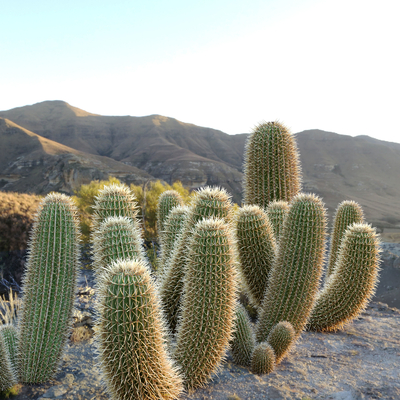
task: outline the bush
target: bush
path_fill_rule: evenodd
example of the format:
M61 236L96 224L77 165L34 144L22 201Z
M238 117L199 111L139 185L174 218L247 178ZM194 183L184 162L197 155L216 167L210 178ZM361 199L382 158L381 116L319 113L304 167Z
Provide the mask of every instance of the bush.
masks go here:
M0 192L0 251L4 251L9 252L27 249L27 244L35 213L42 198L39 196L31 194L23 194L11 192Z

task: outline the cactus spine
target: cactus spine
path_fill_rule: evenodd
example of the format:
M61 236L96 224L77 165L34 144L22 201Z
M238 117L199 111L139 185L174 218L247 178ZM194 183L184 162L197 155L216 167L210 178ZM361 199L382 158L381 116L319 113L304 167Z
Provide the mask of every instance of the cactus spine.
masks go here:
M17 331L14 325L10 324L5 324L0 326L0 391L4 391L10 388L15 385L18 381L16 369L16 356L15 358L17 343Z
M255 341L254 334L251 327L250 319L246 310L242 304L238 303L236 307L235 314L235 328L231 345L231 350L234 362L239 365L246 366L250 367L251 361L251 356L253 352L255 345Z
M42 202L36 215L33 227L33 232L29 246L29 254L26 271L23 280L24 299L19 320L19 327L20 335L18 345L18 374L21 381L27 383L40 383L50 380L55 374L63 352L72 319L72 310L75 294L79 260L79 243L80 237L75 207L70 199L65 195L55 193L47 195Z
M297 146L294 138L286 127L282 124L278 122L268 122L256 126L246 142L244 160L244 204L255 204L265 209L271 201L278 200L291 201L292 198L299 193L301 185L300 180L301 173Z
M257 308L261 305L268 283L268 279L269 273L275 260L276 245L272 226L265 212L257 205L241 207L236 215L236 233L238 251L242 275L244 279L247 293L252 304Z
M319 282L322 272L326 231L326 222L325 211L322 201L317 197L311 194L299 194L293 199L290 210L284 224L276 262L271 272L269 283L261 309L260 316L256 330L256 341L261 342L266 341L273 327L281 321L287 321L292 324L297 337L304 328L313 306Z
M346 231L340 247L339 254L334 271L328 280L324 288L319 294L308 325L310 330L321 331L334 331L341 328L344 324L356 318L364 309L373 295L377 284L380 258L379 253L379 241L375 231L369 224L354 223Z
M100 319L97 326L96 341L99 353L100 367L107 386L107 390L114 399L134 400L139 399L145 400L160 399L177 399L183 388L182 381L177 368L167 354L166 343L167 333L154 283L147 267L142 261L132 260L124 260L112 264L104 271L99 280L98 290Z
M100 224L99 229L93 234L93 243L94 265L97 276L102 271L110 264L118 259L131 259L136 258L144 261L146 258L143 248L142 243L141 233L137 227L130 218L118 216L119 217L108 217Z
M231 210L231 201L229 196L224 189L206 187L199 190L195 195L192 207L189 209L182 232L175 244L173 252L162 282L160 291L162 302L171 331L175 331L178 317L181 293L183 288L184 267L186 263L187 255L189 250L188 243L192 234L192 230L195 224L202 219L213 216L227 220Z
M161 194L158 200L157 207L157 229L160 241L161 247L164 242L164 225L168 215L173 208L179 206L183 206L183 201L180 195L177 191L173 190L167 190Z
M290 207L288 202L284 201L272 201L268 206L266 212L269 219L272 225L275 238L278 244L282 231L284 221L288 213Z
M331 276L334 271L335 266L338 255L339 250L341 241L344 236L346 230L351 224L356 223L363 223L364 221L363 212L359 204L353 201L344 201L339 204L334 217L332 237L331 240L331 245L326 276L326 280Z
M275 364L275 356L274 351L270 344L264 342L257 345L254 350L251 359L251 371L255 374L267 374L273 371Z
M185 274L181 313L177 333L177 343L175 357L182 369L185 379L185 386L190 391L205 384L210 377L218 368L224 356L233 334L237 284L237 274L235 266L235 260L234 245L229 228L223 220L215 218L210 218L199 221L195 226L189 246L189 253Z

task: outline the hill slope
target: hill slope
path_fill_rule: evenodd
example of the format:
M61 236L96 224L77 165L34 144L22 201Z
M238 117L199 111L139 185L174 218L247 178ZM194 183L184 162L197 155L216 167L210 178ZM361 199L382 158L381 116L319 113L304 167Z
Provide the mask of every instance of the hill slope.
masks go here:
M220 131L181 122L175 119L156 115L141 117L121 117L96 115L76 108L62 101L47 101L33 105L0 112L0 117L5 117L45 138L83 152L87 155L108 157L118 162L118 168L132 166L169 183L180 179L186 186L219 185L225 187L233 196L234 201L241 203L241 190L243 154L247 134L228 135ZM307 130L296 135L301 157L304 178L303 190L314 192L323 197L331 217L340 200L354 199L364 207L368 221L377 226L396 229L400 228L400 144L381 141L366 136L352 137L319 130ZM22 154L25 150L21 147L15 150Z

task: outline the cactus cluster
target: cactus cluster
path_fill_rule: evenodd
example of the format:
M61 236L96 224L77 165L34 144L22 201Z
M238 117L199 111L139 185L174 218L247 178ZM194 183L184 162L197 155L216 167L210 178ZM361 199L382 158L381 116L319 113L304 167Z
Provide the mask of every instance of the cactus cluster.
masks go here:
M379 269L379 240L374 229L364 222L362 211L358 204L350 201L342 202L336 210L326 282L319 293L326 243L326 212L322 200L314 194L300 193L301 175L296 142L286 127L276 121L258 125L246 143L244 192L245 204L232 219L232 202L224 189L205 187L196 192L190 207L184 207L177 192L166 192L160 197L158 207L158 229L161 241L161 254L157 276L152 274L144 252L135 199L127 186L107 185L96 198L93 235L98 318L95 338L99 354L99 363L108 392L114 399L177 399L184 389L191 391L205 384L218 369L230 345L234 362L249 367L254 374L269 374L293 347L303 330L329 331L338 329L358 315L374 293ZM79 235L75 209L67 195L49 194L38 209L29 249L28 267L24 279L24 298L18 329L9 324L0 328L0 390L10 387L16 382L39 383L50 380L57 370L70 326L77 278ZM259 314L254 332L246 310L238 301L238 288L242 284Z

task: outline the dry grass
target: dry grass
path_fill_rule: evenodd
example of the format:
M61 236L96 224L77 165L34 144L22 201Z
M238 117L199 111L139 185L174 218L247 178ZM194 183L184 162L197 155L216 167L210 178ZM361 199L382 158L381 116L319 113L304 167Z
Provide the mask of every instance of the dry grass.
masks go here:
M10 289L8 302L4 297L0 296L0 320L1 324L14 323L17 317L19 311L21 307L22 300L18 297L16 293L14 295L11 289Z

